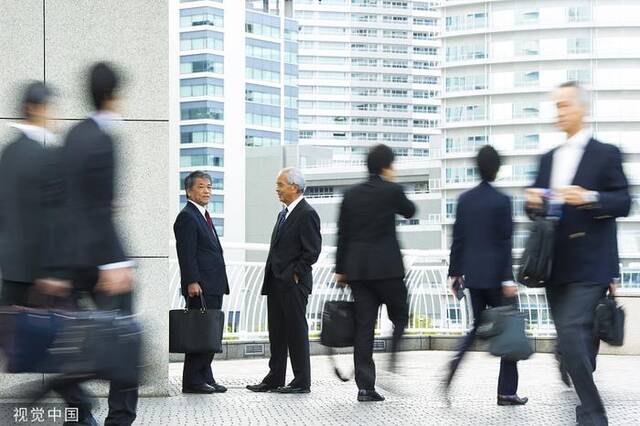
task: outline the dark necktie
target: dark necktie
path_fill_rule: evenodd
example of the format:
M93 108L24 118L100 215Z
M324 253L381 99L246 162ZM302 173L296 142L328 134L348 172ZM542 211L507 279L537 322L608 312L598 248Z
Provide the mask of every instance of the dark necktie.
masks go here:
M207 210L205 210L205 218L214 237L219 246L220 245L218 237L213 224L212 219Z
M286 220L286 217L288 210L286 207L279 213L278 218L276 233L276 236L279 235L280 231Z

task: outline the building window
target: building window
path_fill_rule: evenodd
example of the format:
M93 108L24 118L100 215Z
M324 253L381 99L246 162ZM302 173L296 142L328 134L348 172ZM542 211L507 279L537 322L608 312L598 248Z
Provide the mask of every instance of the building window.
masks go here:
M577 22L586 22L591 20L591 11L590 7L586 6L575 6L567 8L567 18L568 22L572 23Z
M567 81L574 81L583 84L587 84L591 82L591 69L571 69L567 71Z
M199 102L189 102L181 103L181 120L200 120L204 119L223 120L224 116L224 104L219 102L207 101L201 101Z
M192 143L197 144L201 143L214 144L224 144L224 130L222 126L206 125L189 125L189 126L180 126L180 144L190 144Z
M416 113L424 113L435 114L439 113L439 109L438 106L430 105L413 105L413 112Z
M435 85L439 84L439 78L435 76L420 76L417 75L413 76L413 83L418 84L431 84Z
M516 21L519 24L533 24L538 23L539 19L539 13L536 9L535 11L530 11L520 12L516 11L517 16Z
M514 147L516 150L523 149L537 149L539 145L539 134L523 134L521 135L517 135L515 139Z
M463 45L453 46L447 47L446 52L446 60L452 62L459 61L472 60L483 59L487 57L486 50L484 44L474 44L472 45Z
M517 72L515 78L515 87L523 87L536 86L539 82L539 71L528 71L526 72Z
M248 84L245 90L245 99L247 102L251 102L260 104L276 106L280 106L280 88L263 87L258 85Z
M247 66L246 71L246 77L247 79L263 81L275 83L279 83L280 79L280 73L277 71L266 69L256 68L258 67Z
M513 118L535 118L539 116L539 106L534 103L514 103L512 113Z
M316 187L308 187L305 191L305 197L310 198L331 198L335 196L334 187L330 186L318 186Z
M389 30L384 30L383 33L383 38L402 39L407 39L409 34L407 31Z
M223 10L220 9L204 7L205 8L184 9L180 11L180 25L182 28L196 26L206 26L223 27Z
M414 90L413 93L413 97L416 98L423 99L427 99L437 97L439 96L439 92L434 90L420 91L422 90Z
M420 143L428 143L431 141L430 136L431 135L418 134L414 134L413 137L413 142Z
M539 54L539 40L522 40L515 43L515 52L514 52L516 56L535 56Z
M572 38L567 40L567 52L570 54L583 54L591 52L591 39L587 38Z
M455 199L448 199L447 198L445 207L446 213L446 215L445 213L447 219L455 219L456 214L457 200Z
M466 106L450 107L446 108L446 118L447 122L471 121L480 120L485 120L486 118L485 107L482 105L468 105Z
M223 80L210 78L198 78L194 79L184 79L180 81L180 97L201 97L206 96L223 97L224 95Z
M212 31L199 31L195 32L189 32L180 34L180 50L185 51L209 49L218 50L223 50L223 35L224 34Z
M180 154L180 167L202 167L206 166L215 167L224 167L224 152L222 149L208 148L190 148L188 149L181 149Z
M180 59L180 74L187 74L205 72L217 73L222 74L224 70L223 64L225 59L221 56L207 54L183 56Z
M482 90L487 89L486 78L486 74L480 74L476 75L459 76L451 77L447 77L445 81L445 87L448 92L467 91Z
M280 45L276 43L264 42L265 41L247 39L246 44L246 56L251 57L267 60L279 62L280 60Z
M245 146L255 147L272 146L280 146L280 133L276 132L272 132L259 130L255 129L247 129L245 136Z

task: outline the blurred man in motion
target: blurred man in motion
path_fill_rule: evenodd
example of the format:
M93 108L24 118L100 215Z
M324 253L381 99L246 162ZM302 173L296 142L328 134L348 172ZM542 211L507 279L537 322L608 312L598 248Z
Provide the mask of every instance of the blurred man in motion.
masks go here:
M278 174L276 182L276 192L280 201L285 205L279 213L272 234L270 248L266 263L262 292L267 298L269 339L271 351L269 363L269 372L259 384L246 386L252 392L275 392L289 394L304 394L310 392L311 380L309 342L308 335L309 331L306 315L306 308L313 284L312 266L317 260L321 251L322 239L320 231L320 219L317 213L306 201L303 196L306 184L303 174L296 168L285 168ZM287 351L290 355L294 379L285 386L287 359Z
M45 149L45 143L53 143L55 136L45 128L50 111L51 90L41 82L31 82L25 89L22 104L22 111L26 120L19 124L11 124L20 133L3 151L0 160L0 268L2 276L2 285L0 299L1 305L13 305L26 306L30 304L29 295L35 281L41 276L42 246L46 223L43 219L43 202L47 178L46 167L49 153Z
M557 109L557 127L567 135L567 142L541 156L537 178L532 187L526 190L526 206L528 210L541 210L548 199L561 203L555 237L551 276L546 291L558 338L558 346L563 365L570 377L581 403L576 409L576 422L581 425L607 425L608 421L603 404L593 378L597 354L598 340L593 331L595 311L599 299L616 289L611 280L618 275L616 235L616 218L629 215L631 203L627 182L622 165L622 155L617 147L600 142L592 137L590 130L584 127L584 118L588 110L589 98L576 82L567 82L558 87L552 96Z
M229 293L229 288L222 248L217 232L207 209L212 189L212 177L201 171L194 171L185 178L184 185L188 200L186 205L177 217L174 226L177 253L180 267L182 293L187 303L187 308L202 309L201 295L208 309L221 309L223 296ZM215 354L187 353L185 357L183 372L183 393L194 393L205 394L226 392L226 387L217 383L213 376L211 364Z
M479 150L476 160L482 181L478 186L462 194L459 198L456 210L456 218L453 228L453 239L451 248L449 274L452 292L456 298L456 287L463 285L469 289L474 320L473 328L463 339L456 355L450 362L445 384L447 390L462 359L475 340L482 313L487 307L494 307L517 303L517 285L513 282L512 261L512 236L513 228L511 199L493 187L491 183L495 180L501 164L500 156L493 147L486 145ZM529 398L517 397L518 379L517 362L501 359L497 393L497 405L525 405Z
M415 206L406 196L401 185L394 183L395 173L393 167L394 153L387 145L377 145L371 149L366 160L370 178L345 192L340 211L338 226L338 241L336 257L336 282L343 285L348 283L351 288L355 302L356 328L354 352L355 377L358 388L358 402L383 401L384 397L375 390L376 371L373 356L374 330L380 305L385 304L394 327L392 345L392 368L394 363L398 344L408 323L407 289L404 282L405 271L396 232L396 214L410 219L416 212Z
M104 63L96 63L89 69L89 89L95 112L70 130L61 153L59 166L65 189L60 195L65 199L52 203L62 211L54 215L59 220L56 240L48 252L45 264L52 277L68 279L72 282L74 295L77 300L88 294L99 310L116 310L125 315L132 312L133 262L127 259L113 220L113 205L116 167L113 137L109 130L119 118L118 113L118 98L121 81L119 75L111 65ZM109 412L104 425L131 425L135 419L138 396L137 386L132 387L111 381L108 400ZM52 382L51 386L56 392L60 393L71 406L78 406L85 415L80 424L95 424L95 420L88 411L90 406L87 396L77 382L69 378Z

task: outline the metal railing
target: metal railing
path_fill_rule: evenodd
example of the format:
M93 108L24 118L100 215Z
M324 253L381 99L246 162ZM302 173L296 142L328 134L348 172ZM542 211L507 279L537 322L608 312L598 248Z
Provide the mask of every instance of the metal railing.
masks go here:
M447 251L402 250L407 273L405 280L408 289L409 323L406 332L411 335L460 335L471 326L473 320L468 297L460 302L449 293L447 283ZM266 298L261 293L264 271L264 262L230 261L226 263L231 294L224 297L222 308L226 319L225 339L243 341L268 339ZM307 317L310 337L318 337L321 330L321 318L324 305L327 301L351 299L350 290L337 287L334 281L333 247L324 247L319 261L313 268L314 286L308 302ZM527 332L533 336L551 336L555 333L544 291L539 289L528 289L521 287L518 297L521 309L527 318ZM173 309L184 307L184 300L180 293L180 276L177 260L173 259L170 265L172 304ZM224 248L235 251L267 252L269 245L255 244L237 244L227 243ZM382 336L391 335L392 327L382 306L376 327L377 334Z

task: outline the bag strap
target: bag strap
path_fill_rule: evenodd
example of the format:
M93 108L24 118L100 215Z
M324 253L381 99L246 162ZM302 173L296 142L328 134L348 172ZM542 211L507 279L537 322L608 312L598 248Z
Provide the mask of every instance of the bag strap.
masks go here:
M200 293L199 298L200 296L201 306L200 310L203 312L207 310L207 306L206 305L205 300L202 293ZM190 303L192 298L188 297L186 301L186 309L187 311L191 309L190 307Z

